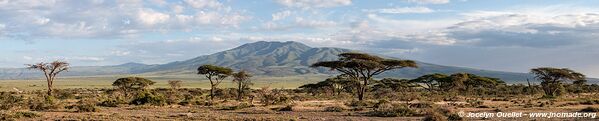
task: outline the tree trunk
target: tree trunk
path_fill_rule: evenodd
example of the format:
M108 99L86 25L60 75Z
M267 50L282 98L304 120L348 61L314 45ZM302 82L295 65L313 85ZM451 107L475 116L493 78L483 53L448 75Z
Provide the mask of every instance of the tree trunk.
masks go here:
M48 96L51 96L52 94L52 90L53 92L52 87L52 80L49 80L48 78L47 82L48 86L47 84L48 89L48 93L47 91Z
M210 91L210 98L212 102L214 98L214 88L215 88L212 84Z
M243 91L242 87L242 83L240 80L238 83L238 95L237 100L240 101L242 100L242 95Z

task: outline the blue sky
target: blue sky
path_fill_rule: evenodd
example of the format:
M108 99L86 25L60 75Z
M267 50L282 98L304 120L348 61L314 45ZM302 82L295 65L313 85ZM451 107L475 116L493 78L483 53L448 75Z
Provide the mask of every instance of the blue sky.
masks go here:
M228 49L250 42L261 41L296 41L317 47L341 47L440 64L494 70L518 72L527 72L531 68L545 66L569 68L580 71L592 77L599 77L599 33L599 1L595 0L259 0L253 1L231 0L40 0L0 0L0 49L3 53L0 59L0 67L22 67L23 64L60 59L70 61L74 66L113 65L131 62L158 64L187 59Z

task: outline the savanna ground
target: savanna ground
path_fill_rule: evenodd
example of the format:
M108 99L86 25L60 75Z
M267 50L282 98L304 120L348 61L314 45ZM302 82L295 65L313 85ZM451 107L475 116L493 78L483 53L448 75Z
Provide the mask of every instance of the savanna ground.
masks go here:
M599 109L599 93L568 93L556 98L544 98L540 92L531 95L517 94L486 96L467 96L456 94L431 93L426 91L404 92L369 92L365 101L357 101L350 93L324 93L315 95L295 88L307 83L318 82L322 77L307 76L299 77L255 77L250 94L246 95L242 101L236 101L234 87L230 82L223 82L214 101L209 101L206 80L190 77L177 78L173 77L147 77L158 82L150 89L129 94L113 89L111 85L117 77L97 77L63 78L54 83L56 90L54 96L45 96L45 81L39 80L6 80L0 81L1 91L0 120L149 120L294 120L441 120L599 120L591 118L530 118L526 116L519 118L463 118L457 115L461 112L522 112L526 113L535 112L589 112L596 113ZM169 88L166 80L182 80L182 88L175 90ZM12 88L16 88L23 92L18 92Z

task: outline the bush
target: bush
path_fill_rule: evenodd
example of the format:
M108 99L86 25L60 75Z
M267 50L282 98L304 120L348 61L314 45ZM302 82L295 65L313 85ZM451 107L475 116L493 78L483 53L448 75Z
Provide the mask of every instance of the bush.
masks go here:
M163 106L163 105L167 104L167 100L166 99L163 95L159 94L158 93L154 94L148 91L145 91L138 93L136 96L129 104L134 105L143 105L147 104L159 106Z
M0 95L0 110L8 110L14 107L22 105L24 100L23 97L24 96L19 96L8 93L2 92Z
M457 114L450 114L447 118L447 120L452 121L460 121L464 120L462 117Z
M38 117L40 116L36 113L32 112L16 112L15 115L16 118L26 117L27 118L33 118Z
M446 115L445 117L443 114L442 114L434 112L435 113L431 113L426 116L425 117L423 120L424 121L447 121Z
M280 111L293 111L293 105L289 105L284 107L278 108L273 108L273 110Z
M366 107L371 104L367 103L369 102L363 101L353 100L350 102L345 104L348 106L353 107Z
M62 107L58 101L52 96L47 96L43 97L33 97L28 101L29 109L33 110L34 111L44 111L54 109L58 109Z
M118 101L115 99L109 99L105 100L101 102L98 104L99 106L108 107L118 107L118 104L120 104L119 101Z
M416 114L416 112L411 109L410 109L406 107L401 107L402 106L398 107L393 107L389 109L377 109L373 111L367 113L368 116L383 117L401 117L412 116Z
M96 112L100 110L94 105L92 104L81 104L74 106L77 108L77 112Z
M592 107L589 107L582 109L581 112L599 112L599 108Z
M329 107L326 107L324 111L327 112L342 112L346 110L344 107L338 106L333 106Z
M222 110L235 110L247 108L251 107L255 107L254 106L247 103L240 103L240 104L233 106L226 106L219 109Z

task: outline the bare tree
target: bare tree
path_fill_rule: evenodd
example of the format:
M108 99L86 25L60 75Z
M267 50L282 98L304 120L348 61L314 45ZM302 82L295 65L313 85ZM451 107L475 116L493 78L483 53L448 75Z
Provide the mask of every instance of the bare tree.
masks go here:
M26 65L28 69L30 69L39 70L43 72L47 82L48 91L47 93L48 95L52 95L52 89L54 80L56 76L60 73L64 71L68 71L69 67L69 63L68 63L64 61L53 61L55 62L47 63L42 62L35 64L28 64Z

